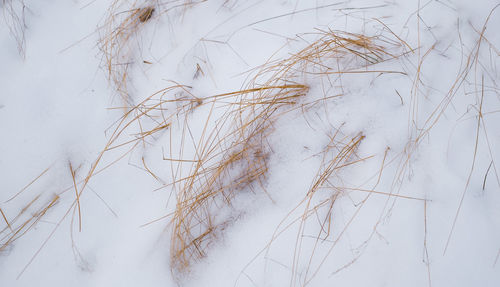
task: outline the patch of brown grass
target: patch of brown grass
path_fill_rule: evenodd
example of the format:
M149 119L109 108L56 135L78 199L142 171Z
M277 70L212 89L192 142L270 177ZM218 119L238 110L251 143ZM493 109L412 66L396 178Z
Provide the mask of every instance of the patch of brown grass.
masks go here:
M307 101L306 95L309 89L305 82L311 77L318 77L346 73L393 73L399 71L381 71L368 69L369 66L400 56L390 53L387 44L400 49L402 43L380 36L369 37L362 35L336 31L317 31L320 38L299 52L284 60L271 61L256 69L254 77L245 85L245 89L216 96L217 100L229 102L227 110L217 121L217 125L209 132L206 125L201 139L196 147L196 155L189 176L176 180L177 202L172 222L171 266L178 272L188 271L191 263L204 257L209 247L220 237L223 230L242 213L231 209L231 202L238 194L250 190L267 193L264 183L268 170L267 161L272 149L266 141L272 135L275 123L286 113L309 106L332 97ZM336 170L348 165L348 160L364 136L359 135L343 148L322 174L307 196L311 196ZM333 66L338 61L342 62L345 69L340 70ZM222 210L231 210L236 213L225 217Z

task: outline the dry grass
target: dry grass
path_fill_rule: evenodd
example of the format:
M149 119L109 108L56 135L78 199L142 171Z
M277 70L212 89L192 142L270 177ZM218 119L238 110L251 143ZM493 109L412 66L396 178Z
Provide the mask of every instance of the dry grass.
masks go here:
M203 2L189 0L166 2L157 0L151 1L135 1L115 0L110 6L107 12L107 16L104 22L98 31L100 35L99 46L103 56L103 64L109 81L120 97L122 105L127 108L131 108L135 105L131 94L129 72L132 64L143 61L136 61L136 55L140 46L136 41L144 26L149 25L156 18L163 14L171 16L170 12L175 11L179 11L183 13L190 7Z
M185 271L192 262L205 256L207 247L217 238L219 233L231 223L228 218L220 218L225 206L231 206L231 201L238 193L258 190L265 191L264 183L268 167L267 162L270 150L266 143L266 139L273 130L272 124L277 120L274 114L281 109L289 105L293 105L298 97L302 97L307 91L307 86L294 84L293 85L271 86L256 88L218 95L219 100L223 97L227 100L234 100L223 117L217 120L217 126L209 132L205 127L200 141L196 147L195 157L188 177L173 181L178 185L177 202L172 221L173 226L171 260L173 268L178 271ZM229 217L239 217L237 213Z
M128 83L129 85L128 73L129 67L134 60L133 56L135 51L132 41L141 28L149 22L154 15L155 10L154 6L137 7L135 3L130 7L124 7L129 1L120 1L118 0L113 2L109 9L107 18L100 31L101 34L100 47L104 57L104 61L108 79L116 90L121 98L122 102L125 106L133 106L133 102L129 94ZM125 9L129 10L123 11Z
M290 286L305 286L315 277L337 244L365 204L374 193L388 198L402 198L426 202L424 199L400 195L389 191L385 192L376 190L381 178L389 148L384 153L380 169L375 172L376 182L373 187L366 189L339 185L338 182L342 182L342 171L351 166L362 163L373 156L361 158L355 153L365 136L360 133L351 137L347 136L338 139L342 133L340 127L335 132L322 154L323 159L317 174L304 198L277 227L270 241L262 251L254 258L253 262L262 252L266 252L266 258L272 244L283 233L291 227L298 225L299 229L296 239L291 268L292 273ZM376 65L383 62L395 60L414 51L409 45L390 31L387 35L369 36L331 30L327 31L319 30L319 39L299 52L284 60L269 62L258 70L257 75L250 82L250 86L262 81L267 85L275 85L282 82L313 81L324 78L331 88L341 89L341 76L347 74L360 74L373 73L378 76L388 73L407 74L396 70L376 70ZM334 204L340 195L358 192L367 193L366 197L358 204L352 216L338 234L334 238L332 231ZM312 237L305 232L306 225L310 228L317 225L318 234L312 236L313 249L309 252L302 249L306 239ZM318 99L305 98L299 106L301 113L318 103ZM304 273L298 274L299 262L309 262ZM323 102L332 97L325 94L319 101ZM291 215L302 209L301 215L295 218ZM367 241L375 234L376 225ZM341 269L347 267L356 261L356 258ZM240 274L246 274L244 269Z
M221 118L216 119L217 125L209 131L206 125L200 140L196 145L196 154L188 176L173 181L177 184L177 202L172 222L171 264L176 272L184 272L188 270L191 263L205 257L208 248L221 238L222 231L241 215L242 211L232 210L231 203L238 193L254 192L267 193L264 184L268 170L267 160L273 148L267 144L273 132L275 123L285 114L292 111L302 112L307 108L333 97L327 95L319 99L305 97L309 89L305 82L312 79L345 73L394 73L399 71L383 71L367 69L371 66L384 61L397 58L400 54L392 54L388 51L402 48L402 43L380 36L368 37L363 35L334 31L318 31L319 39L299 52L284 60L271 61L255 70L255 74L243 90L217 95L217 100L222 101L222 97L229 103L226 111ZM352 139L351 143L342 148L340 144L330 147L339 149L337 156L331 161L308 193L308 197L312 197L315 191L336 171L353 163L348 162L363 136L359 135ZM230 216L226 215L224 210L229 210ZM341 62L342 70L336 69Z
M23 0L2 0L3 5L2 10L4 18L6 24L9 29L11 35L16 42L18 51L22 58L25 58L26 46L25 29L26 31L25 13L27 8Z
M38 195L13 218L0 209L1 220L6 224L0 232L0 251L5 251L14 242L34 227L56 204L65 192L73 192L74 201L60 221L72 213L72 225L77 215L80 232L86 210L80 206L80 198L93 177L135 151L149 147L166 138L170 141L169 156L162 158L171 170L171 182L165 183L164 176L151 168L149 163L142 155L140 164L144 170L165 187L171 187L175 194L175 209L171 215L171 268L176 275L189 272L191 265L208 255L210 248L222 239L225 230L246 213L232 204L237 197L250 194L264 195L273 200L266 187L273 147L269 144L278 123L285 114L294 112L300 115L322 103L342 95L340 77L349 74L407 74L403 71L377 69L377 64L398 59L416 51L381 22L386 31L374 36L331 30L318 30L310 34L316 39L305 48L285 59L272 60L253 70L251 78L242 85L242 89L201 98L193 94L190 87L175 83L135 105L130 93L128 71L134 60L136 34L159 15L175 9L184 9L204 1L183 1L169 7L157 0L144 5L116 0L110 7L106 21L102 27L100 44L108 77L122 99L124 114L112 127L106 144L83 177L79 178L72 164L67 164L73 185L44 202ZM389 199L400 198L425 202L425 229L427 233L427 200L399 194L412 156L424 138L440 119L473 70L478 69L481 44L486 42L496 50L484 35L486 24L479 33L478 42L466 58L456 80L446 95L421 126L417 126L419 86L424 84L420 74L422 65L427 56L434 51L435 45L418 56L417 71L413 82L409 112L409 129L413 129L405 150L388 160L389 148L384 151L379 169L374 172L375 184L369 188L342 186L342 172L375 156L360 157L357 152L366 137L361 133L345 135L338 127L321 154L322 160L315 177L304 197L278 226L268 245L261 252L268 252L273 242L291 226L299 225L291 267L292 273L290 285L307 285L316 275L367 201L375 194L388 197L382 211L392 208ZM334 206L339 197L350 192L367 193L335 238L332 231ZM455 217L448 241L451 237L475 163L480 127L484 125L483 108L484 84L482 84L473 161L469 177ZM390 191L376 190L388 161L397 162L397 169ZM317 227L312 252L305 253L305 226L315 222ZM308 94L310 87L323 79L334 90L319 97ZM205 125L197 132L190 129L189 122L194 114L206 117ZM176 147L172 142L172 129L179 126L180 138ZM305 260L310 263L304 273L298 275L299 263ZM49 167L12 198L16 197L47 172ZM367 241L371 239L382 219L382 212ZM492 166L498 181L496 166L492 160ZM18 27L13 25L15 34L20 35ZM355 258L341 269L346 268L355 262ZM57 223L47 241L59 226ZM21 41L17 40L24 48L24 35ZM13 1L4 0L4 7ZM197 75L204 72L198 66ZM301 215L293 217L298 210Z
M59 200L59 196L56 195L46 202L42 202L40 194L20 210L20 212L9 222L3 211L0 212L8 225L0 231L0 252L4 251L17 240L31 230L42 220L49 210L55 206Z

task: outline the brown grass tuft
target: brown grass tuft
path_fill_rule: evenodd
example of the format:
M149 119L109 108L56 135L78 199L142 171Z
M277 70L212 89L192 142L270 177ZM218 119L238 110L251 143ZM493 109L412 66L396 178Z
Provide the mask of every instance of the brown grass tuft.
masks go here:
M232 210L231 201L240 193L250 191L267 193L264 182L268 171L267 161L272 152L267 140L273 133L274 125L285 113L317 103L317 98L308 102L306 96L309 88L305 83L311 78L346 73L392 73L397 71L378 71L367 69L372 65L391 59L397 58L400 54L390 54L389 50L402 47L402 43L379 36L369 37L362 35L336 31L318 31L320 38L299 52L284 60L271 61L255 70L255 76L248 82L243 90L216 95L214 99L228 104L226 112L217 120L217 124L209 133L208 126L204 127L202 138L196 146L196 156L189 175L183 178L174 180L177 185L177 203L172 222L171 264L175 272L184 272L188 270L191 263L205 257L207 250L220 237L223 230L241 215L241 211ZM311 198L315 192L336 170L353 163L347 163L351 155L364 137L360 135L342 149L307 195ZM339 60L345 69L339 70L335 64ZM224 215L223 210L229 210L231 215Z
M139 48L138 44L134 42L142 30L144 26L149 24L153 18L170 12L176 10L184 11L190 7L203 2L201 1L184 0L179 3L163 3L157 0L151 1L141 4L137 1L130 3L129 1L115 0L108 9L107 16L103 24L98 30L100 34L99 46L103 56L103 64L109 81L118 94L121 99L121 103L126 109L134 106L134 102L130 93L130 86L129 72L132 65L136 62L135 55Z

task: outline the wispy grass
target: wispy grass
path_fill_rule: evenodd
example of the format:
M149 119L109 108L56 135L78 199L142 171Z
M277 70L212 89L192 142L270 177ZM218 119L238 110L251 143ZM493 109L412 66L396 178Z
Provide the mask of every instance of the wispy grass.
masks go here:
M141 44L135 42L145 26L149 25L162 15L166 15L173 16L168 12L179 11L183 14L188 8L205 1L194 1L190 0L174 1L137 1L115 0L109 7L105 21L98 30L100 35L99 46L103 56L103 65L109 81L118 94L121 99L121 104L125 107L130 108L135 105L131 94L129 72L133 64L137 62L136 55Z
M231 210L231 201L240 193L249 190L266 194L265 180L269 171L267 159L274 148L268 145L268 140L273 134L275 123L288 112L295 111L300 114L305 107L318 103L318 98L308 99L307 95L309 88L306 83L311 79L346 73L403 73L399 71L382 71L368 68L374 65L400 56L389 51L400 49L403 44L399 41L380 36L369 37L364 35L328 30L317 30L318 39L297 53L284 60L273 60L254 70L254 75L245 85L243 90L218 95L217 99L227 104L227 109L220 118L212 119L218 124L209 131L206 125L200 140L196 145L196 154L188 176L173 181L178 184L176 209L173 215L172 227L171 264L176 272L188 271L191 263L204 257L210 246L220 238L221 234L238 216L238 211L233 211L232 216L224 216L224 209ZM337 170L349 165L351 155L364 137L359 135L343 148L338 145L339 153L327 166L308 194L309 197ZM326 95L320 101L329 100L332 96ZM337 69L340 61L342 69Z
M8 223L6 227L0 231L0 252L4 251L17 240L31 230L42 220L49 210L55 206L59 200L59 196L55 195L48 202L41 202L41 197L38 195L24 207L20 211L9 223L3 211L1 213L4 219Z
M15 41L17 46L18 51L22 58L25 58L26 54L26 42L25 31L27 27L26 22L25 14L28 9L23 0L2 0L3 7L2 7L3 16L5 23L9 29L10 33L12 37Z
M0 209L1 221L6 225L0 232L0 252L5 251L17 240L35 227L63 196L71 196L71 203L60 221L72 214L71 225L77 220L80 232L87 210L80 205L80 198L89 188L89 182L95 176L135 152L141 153L139 165L165 188L171 188L175 196L175 208L170 217L171 244L170 261L172 270L178 277L190 272L192 264L207 256L211 247L221 241L225 232L246 212L233 204L238 196L255 194L267 196L271 202L274 195L268 192L267 179L272 171L269 163L274 148L270 142L282 118L289 113L303 114L316 105L343 96L341 76L400 74L413 78L410 94L408 124L410 137L404 151L389 159L389 147L378 154L362 157L357 152L367 137L362 133L344 134L341 126L336 130L320 155L322 160L308 190L304 190L304 196L276 228L275 233L260 254L267 253L280 235L292 226L299 226L292 254L290 286L307 285L318 273L366 202L374 195L385 196L387 200L382 207L383 211L392 208L389 199L405 199L423 202L425 207L425 245L427 263L427 199L401 195L400 190L413 155L422 141L439 121L464 86L484 68L479 58L481 48L486 43L491 54L499 50L485 35L487 21L478 34L478 41L466 56L456 79L447 93L424 121L419 121L419 104L424 60L435 51L435 44L425 50L413 48L380 20L374 20L384 27L378 35L367 35L329 29L319 29L297 38L299 43L303 36L315 38L304 48L284 59L272 59L250 71L248 80L241 84L241 89L203 97L194 94L190 86L174 83L136 104L130 92L129 68L135 61L136 45L134 41L141 29L162 15L174 10L183 11L204 1L135 2L115 0L109 9L106 20L99 30L101 37L99 42L108 78L122 100L123 114L107 132L109 138L86 172L69 161L67 167L73 185L48 199L37 195L14 216ZM500 187L500 182L485 124L483 105L485 86L481 81L477 111L477 127L472 166L454 219L446 246L450 241L474 169L481 126L483 127L491 161L488 171L492 168ZM377 156L381 159L380 168L373 171L376 182L370 187L342 185L342 173ZM333 237L334 209L339 198L353 192L366 193L345 225L340 228L340 233ZM12 1L3 0L5 13L11 17L10 28L23 55L25 47L24 30L24 16L15 15ZM166 168L158 172L144 156L144 150L159 143L170 147L162 159ZM414 53L418 56L415 75L409 75L402 69L380 69L380 64L392 61L397 64L400 59ZM397 167L390 190L377 190L387 163L396 163ZM329 91L319 96L309 94L310 90L321 78L330 84ZM49 167L6 202L14 199L47 173ZM189 125L194 116L204 116L203 126L194 129ZM306 233L306 226L316 226L317 233L311 236ZM382 219L382 212L366 242L371 239ZM303 248L312 237L312 251ZM334 273L348 267L356 261L356 257ZM299 262L309 262L305 270L300 270ZM172 134L178 135L177 145L172 143ZM169 166L171 181L164 181ZM74 256L80 256L77 247L73 245ZM204 74L198 64L196 75ZM56 224L47 241L60 225ZM497 90L493 78L492 90Z

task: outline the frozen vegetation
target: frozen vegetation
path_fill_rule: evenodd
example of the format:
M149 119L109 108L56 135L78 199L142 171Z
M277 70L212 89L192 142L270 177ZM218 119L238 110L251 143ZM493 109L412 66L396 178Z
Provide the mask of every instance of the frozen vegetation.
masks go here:
M306 1L290 0L135 0L69 1L1 0L0 33L0 286L386 286L500 286L500 7L496 0Z

